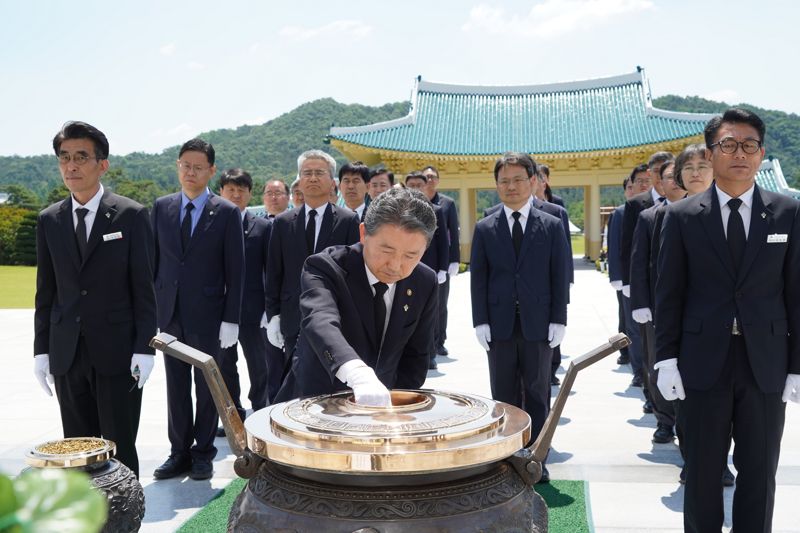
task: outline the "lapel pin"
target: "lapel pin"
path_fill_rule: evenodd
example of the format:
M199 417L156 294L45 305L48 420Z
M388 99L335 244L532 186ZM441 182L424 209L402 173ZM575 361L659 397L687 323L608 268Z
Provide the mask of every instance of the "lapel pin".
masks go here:
M765 219L766 217L766 213L762 212L761 215L762 219Z
M409 307L408 305L404 305L404 307L403 308L405 312L407 312Z
M214 212L212 209L210 212L209 210L209 215L213 215L214 213Z
M412 296L413 292L411 289L407 289L407 293L406 291L407 296Z
M110 216L111 216L109 212L106 212L105 215L106 218L110 218Z

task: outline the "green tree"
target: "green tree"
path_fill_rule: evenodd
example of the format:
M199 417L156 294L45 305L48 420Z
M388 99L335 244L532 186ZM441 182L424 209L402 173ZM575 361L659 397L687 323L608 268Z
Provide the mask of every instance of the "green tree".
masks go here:
M47 195L45 203L48 206L63 200L69 196L70 192L65 185L61 183L50 190Z
M33 211L16 206L4 205L0 207L0 264L11 264L14 256L17 230L27 214Z
M4 190L9 194L8 204L28 208L35 209L40 206L40 201L36 194L19 184L12 184L4 186Z
M32 210L25 214L16 231L13 256L13 263L20 265L36 265L36 237L37 213Z

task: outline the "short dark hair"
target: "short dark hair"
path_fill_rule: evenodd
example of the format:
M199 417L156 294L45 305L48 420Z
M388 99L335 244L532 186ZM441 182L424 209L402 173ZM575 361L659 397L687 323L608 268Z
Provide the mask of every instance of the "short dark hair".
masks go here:
M340 182L344 174L356 174L360 175L365 183L369 181L370 173L369 169L363 162L359 161L352 161L344 164L340 169L338 175Z
M705 146L700 143L688 145L677 157L675 161L674 178L681 188L686 189L685 185L682 178L682 169L686 164L689 161L694 157L698 156L704 159L705 151Z
M631 173L629 177L630 181L635 183L635 178L636 174L649 171L648 170L648 165L646 164L642 164L635 166Z
M69 139L88 139L93 143L94 147L95 156L97 160L103 160L108 159L109 151L109 143L104 133L90 124L79 121L70 121L65 123L53 139L53 147L56 155L59 155L62 142Z
M518 165L524 167L529 178L533 176L536 171L537 166L535 162L528 154L519 152L506 152L497 160L494 169L494 177L496 182L497 180L500 169L508 165Z
M263 191L266 191L267 186L271 183L277 182L282 184L284 186L285 192L288 195L286 196L290 195L290 189L288 184L284 181L280 179L272 179L265 182Z
M393 187L381 194L371 202L365 215L364 222L365 231L367 235L374 235L382 225L387 224L395 225L409 232L416 231L424 234L429 244L436 230L436 217L432 205L426 196L420 191L413 189Z
M759 135L759 141L763 144L766 131L766 126L760 117L754 113L748 110L740 108L730 108L724 112L721 116L718 115L709 120L704 129L704 136L706 147L711 150L717 134L723 123L743 123L751 126L756 129Z
M423 171L413 171L408 174L407 174L405 178L405 182L407 183L409 179L420 179L427 183L428 179L426 175L421 172Z
M423 167L420 172L424 173L426 170L430 170L437 176L435 177L440 178L438 169L434 166L432 165L428 165L424 167Z
M180 158L186 151L195 151L204 153L206 155L209 165L215 165L215 150L211 144L198 138L195 138L183 144L179 151L178 157Z
M229 184L246 187L248 190L252 191L253 181L250 174L240 168L231 168L222 173L219 185L220 189Z
M656 165L660 164L662 165L668 161L674 160L674 156L672 153L664 151L660 151L651 155L648 161L647 166L648 169L652 168Z
M626 192L628 183L632 183L632 182L631 178L625 177L627 178L624 178L622 186L624 192L625 190Z
M550 174L550 170L548 165L544 164L539 164L538 167L538 172L547 175L549 178Z
M390 185L394 185L394 174L386 168L377 168L370 171L369 178L365 181L368 183L374 177L379 175L386 174L390 183Z

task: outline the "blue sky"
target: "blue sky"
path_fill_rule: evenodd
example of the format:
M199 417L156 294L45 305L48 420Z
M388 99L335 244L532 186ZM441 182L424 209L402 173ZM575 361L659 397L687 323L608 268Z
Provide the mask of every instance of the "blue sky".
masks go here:
M800 113L800 72L795 67L800 44L796 24L800 17L800 3L786 0L715 1L653 0L414 1L396 2L365 1L291 2L196 0L190 3L29 0L0 0L4 31L0 32L0 123L0 155L49 153L49 141L65 120L85 120L106 131L115 155L135 151L158 152L207 130L262 123L311 100L329 96L341 102L375 105L408 99L415 75L431 81L491 85L548 83L628 73L644 66L654 95L691 95Z

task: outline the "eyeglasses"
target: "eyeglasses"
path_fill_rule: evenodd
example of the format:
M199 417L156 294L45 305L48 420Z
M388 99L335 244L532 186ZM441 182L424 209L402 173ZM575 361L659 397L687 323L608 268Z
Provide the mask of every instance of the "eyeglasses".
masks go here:
M319 178L325 177L329 175L329 171L321 169L309 169L301 171L300 175L305 178L311 177L313 176Z
M200 173L209 169L211 166L194 165L183 161L179 161L178 164L179 169L185 172L193 171L196 173Z
M711 145L712 149L714 145L719 146L721 152L727 154L733 154L738 150L739 146L745 154L754 154L758 152L761 147L761 141L753 139L746 139L745 141L739 142L729 136Z
M72 155L66 153L62 153L57 156L60 164L65 165L71 161L77 165L81 166L91 159L99 160L98 158L88 155L84 153L79 153Z
M497 185L501 187L509 187L512 183L516 186L519 186L527 182L530 182L530 178L523 178L519 177L512 180L503 178L497 180Z
M268 192L264 192L264 196L275 198L283 196L287 195L286 194L286 193L282 191L274 192L276 191L270 191Z

